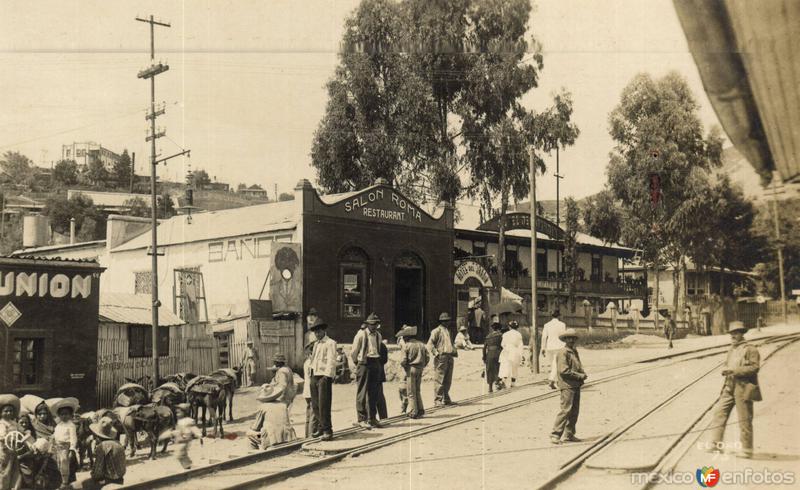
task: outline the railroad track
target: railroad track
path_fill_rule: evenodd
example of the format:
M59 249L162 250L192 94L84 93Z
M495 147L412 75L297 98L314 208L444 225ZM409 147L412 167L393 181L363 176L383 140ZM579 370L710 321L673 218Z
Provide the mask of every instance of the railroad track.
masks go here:
M627 433L675 401L693 387L723 366L725 362L720 362L671 393L635 417L609 432L587 447L577 455L562 463L558 471L546 481L537 487L540 490L552 489L574 476L593 458L601 457L604 452L612 450ZM682 430L674 436L665 449L655 455L655 463L647 468L638 468L634 471L646 470L654 474L665 474L672 470L682 457L700 437L703 432L696 429L698 425L717 403L719 395ZM762 365L777 352L800 339L800 334L790 334L748 341L755 345L779 345L762 358ZM650 489L653 483L649 481L642 486L641 490Z
M306 438L275 446L260 452L158 478L126 485L125 489L178 488L190 481L193 488L227 488L231 489L258 488L325 467L348 457L354 457L398 442L455 426L558 396L558 390L531 396L505 404L452 418L446 421L429 425L360 445L342 452L320 458L313 458L301 453L302 446L319 439ZM645 366L606 376L589 382L585 386L591 386L612 381L683 362L722 354L727 351L728 345L720 345L689 350L626 363L603 370L598 373L606 373L641 365ZM475 396L458 402L453 408L466 407L486 400L520 393L524 389L544 385L547 381L538 381L520 385L511 390L507 390ZM336 432L335 439L347 437L366 430L355 427L351 427ZM794 337L800 338L800 334L763 337L750 342L780 341L785 338ZM384 425L390 425L409 420L404 414L386 419ZM426 410L426 414L432 414L452 407L436 407ZM246 467L270 461L269 468L259 464L257 468L247 471ZM678 359L662 365L653 363ZM229 485L230 480L240 480Z

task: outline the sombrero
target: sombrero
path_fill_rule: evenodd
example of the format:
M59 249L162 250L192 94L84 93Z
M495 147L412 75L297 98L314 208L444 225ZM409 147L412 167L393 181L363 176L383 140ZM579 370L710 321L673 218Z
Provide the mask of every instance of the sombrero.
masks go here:
M417 334L417 326L404 325L403 326L400 331L397 332L396 336L397 338L409 336L416 336Z
M563 340L566 338L576 338L577 340L578 336L577 331L571 328L568 328L562 333L557 337L561 340Z
M111 440L116 439L117 431L113 427L113 422L111 418L107 417L102 417L98 422L90 424L90 429L92 433L96 436L101 439Z
M11 405L15 410L15 414L19 414L20 410L20 399L16 396L12 394L2 394L0 397L0 408L1 408L7 405Z
M71 408L73 412L77 411L80 405L78 399L71 397L64 398L53 398L46 400L47 405L50 410L52 415L55 417L58 415L58 411L63 408Z

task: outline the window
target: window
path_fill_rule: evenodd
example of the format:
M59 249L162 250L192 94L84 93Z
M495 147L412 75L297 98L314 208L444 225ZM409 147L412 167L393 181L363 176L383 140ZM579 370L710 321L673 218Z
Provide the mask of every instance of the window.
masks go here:
M140 272L135 272L135 294L152 294L152 271L142 271Z
M687 292L688 296L702 294L702 292L699 288L699 283L698 278L696 274L686 274Z
M481 257L486 255L486 246L485 242L473 242L473 250L472 255L475 257Z
M602 264L602 255L592 255L591 260L591 281L601 281L603 277Z
M128 358L152 357L152 327L141 325L128 325ZM157 346L159 356L169 356L169 327L159 327Z
M537 249L536 260L536 270L537 278L547 278L547 255L546 250L541 249Z
M518 252L516 248L512 248L506 247L505 256L505 269L508 274L512 277L516 277L521 271L521 267L518 267Z
M42 384L43 378L44 339L38 338L15 338L13 348L14 353L12 370L15 383L21 386Z
M366 285L368 260L366 255L361 249L355 248L350 248L343 253L340 259L340 299L341 307L340 314L342 318L353 319L362 319L365 317L366 305Z

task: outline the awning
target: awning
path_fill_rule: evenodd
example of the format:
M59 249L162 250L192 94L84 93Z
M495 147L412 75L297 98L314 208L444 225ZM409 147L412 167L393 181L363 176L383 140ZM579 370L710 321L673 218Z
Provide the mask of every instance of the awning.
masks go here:
M141 295L118 293L102 293L100 298L99 315L99 321L136 325L152 325L152 318L151 299L150 295ZM159 325L168 327L184 325L184 321L166 308L162 306L158 310Z

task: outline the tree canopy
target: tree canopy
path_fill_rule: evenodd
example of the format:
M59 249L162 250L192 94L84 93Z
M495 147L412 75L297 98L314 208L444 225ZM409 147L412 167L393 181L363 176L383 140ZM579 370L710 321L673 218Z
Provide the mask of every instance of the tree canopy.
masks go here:
M55 182L64 187L74 185L78 183L79 171L77 163L73 160L60 160L55 165L53 171L53 177Z
M578 133L574 126L564 127L563 120L553 117L571 114L571 100L567 94L558 95L554 108L538 115L523 108L519 99L538 84L538 74L543 65L539 42L525 38L531 6L526 0L491 1L459 0L450 2L363 0L346 22L337 72L328 84L328 106L313 139L312 165L316 168L320 185L328 192L344 192L368 186L382 177L415 199L453 202L465 193L492 198L494 193L521 196L527 181L528 145L554 148L553 139L569 145ZM487 174L496 182L491 187L484 185ZM557 125L561 138L553 134Z
M118 188L129 188L133 172L132 162L127 150L128 149L124 149L119 160L115 162L112 174L112 179Z
M32 174L33 163L27 156L15 151L6 151L0 160L0 168L14 184L24 184L28 182Z

